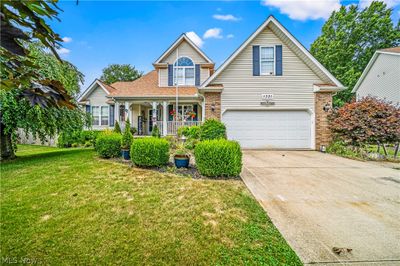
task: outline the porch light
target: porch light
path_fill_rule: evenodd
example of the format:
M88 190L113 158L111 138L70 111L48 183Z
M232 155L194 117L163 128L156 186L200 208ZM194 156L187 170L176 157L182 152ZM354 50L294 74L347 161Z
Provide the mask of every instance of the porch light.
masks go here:
M321 145L320 148L320 152L325 153L326 151L326 146L325 145Z
M214 112L216 107L215 102L211 104L211 111Z
M332 108L330 104L328 103L326 103L323 107L323 111L327 112L331 110Z

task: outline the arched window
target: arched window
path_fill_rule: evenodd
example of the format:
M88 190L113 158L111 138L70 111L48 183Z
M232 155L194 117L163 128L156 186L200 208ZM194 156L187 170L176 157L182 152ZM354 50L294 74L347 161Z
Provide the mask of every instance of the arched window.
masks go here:
M174 84L179 85L194 85L195 83L195 69L193 61L190 58L186 57L180 57L175 61L174 66Z

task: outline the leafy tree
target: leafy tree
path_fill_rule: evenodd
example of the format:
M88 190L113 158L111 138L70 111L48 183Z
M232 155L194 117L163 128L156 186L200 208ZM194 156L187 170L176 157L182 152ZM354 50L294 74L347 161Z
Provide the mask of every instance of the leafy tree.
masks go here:
M351 91L371 58L375 51L379 49L397 46L400 44L400 20L395 27L391 19L392 9L387 8L386 4L382 2L372 2L370 6L362 10L353 4L348 7L343 6L337 11L333 12L322 28L322 34L313 43L310 50L313 55L334 75L349 89L338 93L334 99L334 105L341 106L346 102L350 101L352 97Z
M89 118L85 112L78 108L69 108L69 105L44 105L38 104L40 97L25 97L23 87L10 90L1 90L0 95L1 107L0 105L1 121L1 155L0 159L11 159L15 157L15 147L12 142L16 137L16 132L18 128L23 128L26 134L31 133L43 141L48 136L52 137L61 132L73 132L81 129L85 125L89 125ZM77 93L79 89L79 82L83 81L83 75L71 64L65 61L60 61L53 55L46 52L42 45L38 44L29 45L30 52L29 56L34 64L35 72L45 80L53 79L52 83L57 83L60 88L65 88L68 95L73 95ZM36 88L44 92L49 89L39 83L33 83L32 88ZM30 67L25 67L26 71L30 71ZM57 93L52 96L57 98ZM62 102L58 98L56 102ZM58 79L58 82L53 81Z
M111 64L102 70L103 72L102 76L99 79L107 84L111 84L118 81L132 81L142 76L142 72L138 71L135 67L130 65L131 64Z
M334 111L329 117L330 123L330 127L336 139L355 146L360 146L364 144L376 144L377 142L384 143L392 143L400 141L400 107L376 98L366 97L357 102L347 103L339 109Z

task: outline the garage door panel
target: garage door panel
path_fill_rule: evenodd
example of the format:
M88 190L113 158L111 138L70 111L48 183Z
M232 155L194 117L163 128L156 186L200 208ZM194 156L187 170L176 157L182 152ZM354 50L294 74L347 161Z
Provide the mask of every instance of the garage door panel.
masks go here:
M311 119L310 114L306 111L227 111L223 116L222 120L226 125L228 138L239 141L243 148L255 148L259 149L268 148L308 149L311 145Z

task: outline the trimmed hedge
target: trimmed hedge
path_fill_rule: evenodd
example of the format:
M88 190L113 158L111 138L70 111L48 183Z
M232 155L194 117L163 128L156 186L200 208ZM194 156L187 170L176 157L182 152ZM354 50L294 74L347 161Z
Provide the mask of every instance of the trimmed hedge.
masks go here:
M197 168L202 175L212 177L235 177L239 175L241 171L242 167L242 153L239 144L235 141L231 141L223 139L219 139L215 140L209 140L203 141L197 144L194 151L196 163Z
M155 166L159 166L168 164L169 160L169 142L165 139L153 137L147 138L139 138L134 140L131 147L130 153L131 159L134 164L138 166L148 166L146 167Z
M98 130L83 130L81 131L67 132L63 132L59 134L57 141L57 145L58 147L67 148L72 146L72 144L80 145L85 147L90 146L94 146L97 136L104 131Z
M95 148L100 157L106 158L119 157L121 156L121 144L122 136L121 134L110 131L104 131L103 133L99 134L96 140L96 143Z
M226 139L226 129L225 125L221 122L217 120L213 119L209 119L204 122L204 123L200 128L200 139L203 140L222 139Z

